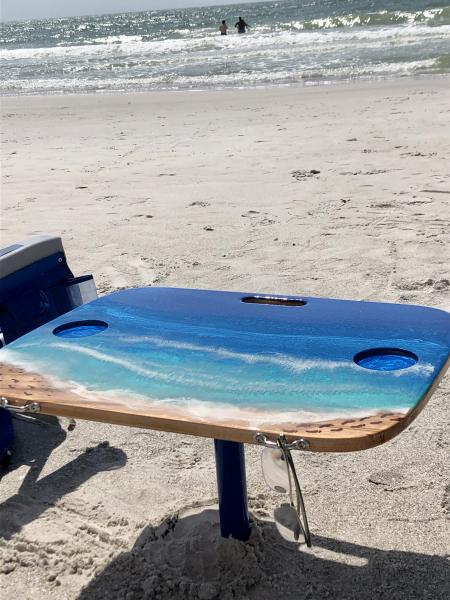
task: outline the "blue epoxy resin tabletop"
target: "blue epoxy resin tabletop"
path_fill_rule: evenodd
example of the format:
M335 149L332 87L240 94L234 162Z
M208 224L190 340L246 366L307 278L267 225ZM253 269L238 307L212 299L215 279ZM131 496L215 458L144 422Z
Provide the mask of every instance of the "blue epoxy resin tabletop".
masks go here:
M288 440L306 438L312 451L343 451L363 449L385 442L405 428L421 410L448 366L450 351L450 315L444 311L418 306L300 297L286 297L240 293L166 288L143 288L117 292L80 307L35 330L0 350L1 368L0 393L12 404L38 403L42 412L250 443L254 443L259 432L274 440L283 432Z

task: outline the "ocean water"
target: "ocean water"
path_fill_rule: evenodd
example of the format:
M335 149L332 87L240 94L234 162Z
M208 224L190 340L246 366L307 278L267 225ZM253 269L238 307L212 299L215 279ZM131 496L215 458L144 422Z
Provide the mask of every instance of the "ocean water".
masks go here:
M0 94L43 94L85 92L118 92L152 90L191 90L319 83L450 72L450 6L441 1L419 0L282 0L274 2L226 5L221 6L3 23L1 29ZM238 35L233 27L238 15L242 15L252 28L246 35ZM217 25L225 18L230 28L228 36L220 36Z

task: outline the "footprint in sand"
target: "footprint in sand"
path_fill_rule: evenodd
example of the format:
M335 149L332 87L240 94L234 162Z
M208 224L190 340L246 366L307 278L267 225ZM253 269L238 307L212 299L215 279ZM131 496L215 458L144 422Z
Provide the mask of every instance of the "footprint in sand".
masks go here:
M432 157L437 155L437 153L436 152L432 152L428 154L423 153L423 152L418 151L416 152L407 152L401 153L401 156L421 157Z
M364 171L359 170L354 172L350 171L341 172L338 174L343 175L351 175L355 176L360 175L370 175L381 174L389 172L395 170L393 169L372 169L374 170Z
M298 181L304 180L304 179L313 177L316 175L320 174L320 171L316 169L313 169L309 170L296 170L291 172L291 176Z
M110 201L113 199L119 197L115 195L106 195L104 196L100 196L95 200L104 200L109 202Z
M425 189L423 190L419 190L424 193L428 193L437 194L435 193L444 194L450 194L450 191L448 190L441 190L429 189Z
M205 207L210 206L210 203L209 203L205 201L194 201L188 206L194 206Z
M429 199L431 200L413 200L409 202L405 203L408 205L413 205L428 204L433 203L433 200Z
M410 291L424 290L428 288L431 288L436 291L444 291L450 289L450 280L446 279L434 280L430 278L425 281L419 282L421 281L411 282L403 281L398 283L395 287L399 289Z
M450 514L450 484L446 487L441 505L441 509L442 508L444 513L446 514Z
M373 208L379 208L383 209L392 208L394 207L394 204L390 203L380 203L376 204L371 204L370 207Z
M399 469L390 469L369 475L368 481L373 484L383 486L385 491L393 491L415 487Z

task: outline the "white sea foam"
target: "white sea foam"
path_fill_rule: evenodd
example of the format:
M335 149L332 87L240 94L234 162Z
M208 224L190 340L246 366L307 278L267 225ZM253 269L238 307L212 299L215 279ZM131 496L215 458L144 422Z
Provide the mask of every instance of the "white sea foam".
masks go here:
M116 365L143 378L172 384L176 384L209 390L228 391L233 390L244 393L257 393L262 397L268 394L281 393L299 394L308 390L315 393L326 392L330 386L325 382L307 385L298 380L293 380L288 383L284 381L251 379L251 374L243 379L238 377L234 378L227 373L221 373L220 377L216 374L210 374L202 367L203 363L199 360L197 369L191 365L185 368L181 366L175 367L168 367L162 362L158 364L143 360L138 364L135 359L123 359L104 352L84 347L61 343L54 343L50 345L60 350L66 350L83 354L103 363ZM342 385L345 392L357 391L359 387L350 385Z
M44 375L55 388L68 390L80 398L83 403L89 402L93 405L109 403L114 409L126 408L127 412L132 411L147 413L155 410L155 415L173 409L175 418L191 418L197 421L213 421L224 424L228 421L247 423L250 427L256 429L270 423L311 423L330 419L348 417L357 418L383 411L385 407L366 409L354 409L324 410L319 406L314 410L294 410L256 409L224 402L212 402L190 397L175 398L169 397L153 399L126 389L117 388L104 391L97 391L90 389L81 383L72 380L62 381L56 377ZM16 353L8 350L4 362L12 364L30 372L39 372L39 366L18 358ZM403 407L388 409L392 412L406 412Z
M344 31L340 30L312 31L301 33L293 31L271 31L257 36L228 36L224 39L216 37L215 32L203 36L193 35L188 38L184 38L143 41L142 36L123 35L91 39L88 45L59 45L48 47L3 49L0 56L0 60L36 59L70 57L76 58L93 57L100 59L113 55L145 55L150 54L154 56L180 53L187 55L201 51L218 51L222 53L227 51L244 52L259 53L265 50L275 51L292 50L292 47L297 47L304 51L317 51L321 46L326 48L327 52L342 50L350 45L354 50L356 41L360 51L366 43L368 47L381 48L387 41L395 47L418 42L423 38L427 40L445 38L450 34L450 25L444 25L437 28L418 25L399 28L383 28L373 31L369 29Z
M55 388L68 390L79 397L80 401L93 403L92 404L108 402L115 408L125 407L129 410L148 412L153 408L157 414L171 408L175 411L174 417L179 416L200 421L211 420L224 423L228 420L246 422L255 429L269 423L305 423L344 417L361 417L387 410L385 406L372 406L358 409L347 407L331 409L330 407L324 408L319 405L312 410L301 409L257 408L225 402L213 402L193 397L174 397L154 398L123 388L118 387L105 390L95 390L79 381L67 380L63 381L59 378L48 374L40 361L25 359L16 352L6 348L2 352L2 361L34 373L42 373ZM126 361L118 359L109 362L141 374L147 372ZM389 407L390 412L407 412L401 405L400 398L396 397L398 405ZM96 360L111 359L110 357L94 351L92 355ZM354 390L345 386L343 391L350 393ZM242 387L235 391L242 394L246 391ZM312 386L312 391L317 393L317 386ZM307 390L302 389L303 396ZM338 391L334 384L333 390Z
M316 381L310 385L306 382L297 380L290 384L265 381L263 387L257 380L253 381L247 378L244 383L241 378L233 378L230 373L222 373L220 383L218 383L216 374L206 372L201 366L203 357L198 357L199 368L194 377L190 377L179 368L178 372L162 369L161 362L151 360L151 354L147 353L146 359L140 358L140 365L136 360L122 358L91 348L58 341L48 344L54 348L80 353L105 363L115 364L142 377L184 385L191 385L216 389L222 389L227 386L248 391L262 391L273 392L277 390L292 393L305 391L309 389L317 392L328 390L329 383ZM339 361L323 359L318 357L313 359L304 359L281 353L255 353L237 352L221 347L183 342L155 336L131 336L125 335L118 338L119 343L132 344L151 344L162 349L174 349L191 353L191 363L196 354L208 354L224 361L232 360L248 364L262 364L280 368L294 374L299 374L314 370L323 372L338 370L361 373L362 368L352 361L343 360ZM432 364L419 362L409 368L389 371L381 371L364 369L364 373L375 376L392 377L429 376L436 370ZM352 385L343 385L343 391L352 392ZM29 343L22 347L33 347L35 344ZM5 348L2 352L12 352ZM28 363L23 365L29 369Z
M330 371L340 369L362 371L356 363L345 360L341 361L329 360L319 358L311 359L303 359L279 353L242 353L218 347L181 342L155 336L145 336L141 337L123 336L120 341L131 343L143 343L148 342L160 348L170 348L192 352L205 353L224 359L230 359L252 364L262 363L279 367L294 373L300 373L313 370ZM391 371L375 371L364 369L368 372L388 375L401 376L410 373L427 376L434 372L434 366L428 363L418 363L406 369Z
M16 367L21 368L27 371L32 372L40 373L41 368L37 360L29 359L28 356L25 358L20 354L18 352L14 351L7 347L3 347L1 350L1 362L3 363L10 364ZM30 344L28 347L32 346Z
M306 360L281 354L259 354L237 352L214 346L201 345L184 342L180 342L154 336L145 336L143 337L123 337L123 341L131 343L143 343L148 342L158 347L163 348L183 350L191 352L205 353L216 356L223 359L230 359L240 361L251 364L261 363L274 365L298 373L313 369L330 370L341 368L349 368L349 363L345 361L332 361L319 359L311 360Z
M4 45L0 57L1 78L0 89L3 93L46 93L124 91L162 89L175 90L298 84L302 82L329 82L359 78L368 79L426 73L443 72L449 68L447 57L450 53L450 12L448 8L389 12L383 7L370 13L339 14L338 5L330 5L331 15L307 19L305 13L324 12L320 6L315 8L308 4L303 11L294 6L281 6L268 18L264 6L249 34L220 36L214 23L219 10L212 7L204 12L190 9L186 12L155 13L47 21L41 27L39 23L6 24L2 40Z
M383 408L358 409L346 408L337 410L323 409L319 406L314 411L301 409L293 410L259 409L227 403L211 402L190 397L178 398L168 398L153 400L135 395L132 400L136 408L148 409L153 405L156 409L173 408L175 412L180 411L185 418L189 416L196 421L214 421L223 424L229 421L240 421L247 424L256 429L268 424L279 423L309 423L346 417L357 418L387 410ZM117 403L123 395L122 390L115 390L105 395ZM390 412L406 413L405 408L389 408ZM101 398L106 396L102 393Z

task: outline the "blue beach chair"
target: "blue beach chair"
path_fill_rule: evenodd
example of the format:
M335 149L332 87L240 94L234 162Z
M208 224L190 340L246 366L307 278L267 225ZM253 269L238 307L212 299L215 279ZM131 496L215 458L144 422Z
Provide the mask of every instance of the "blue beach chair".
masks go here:
M0 249L0 348L39 326L97 297L96 288L92 275L74 277L68 265L60 236L38 235ZM14 433L10 412L0 407L0 463L5 466L10 459Z

